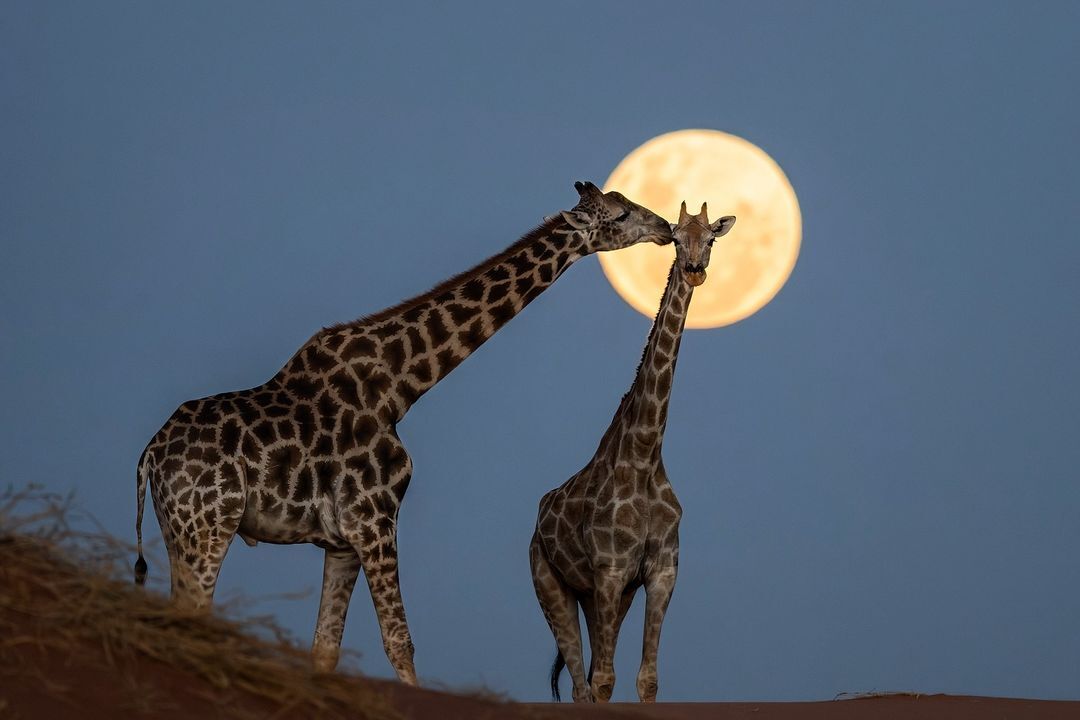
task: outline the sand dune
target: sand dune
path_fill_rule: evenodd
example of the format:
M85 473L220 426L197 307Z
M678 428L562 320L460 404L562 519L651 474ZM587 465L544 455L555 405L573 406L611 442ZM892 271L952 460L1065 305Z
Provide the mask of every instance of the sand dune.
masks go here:
M482 719L487 718L649 718L679 720L705 718L769 720L943 718L1080 718L1080 703L975 697L900 695L805 703L664 703L651 706L628 704L601 706L508 703L491 697L416 689L348 673L317 675L309 670L307 651L295 645L269 619L227 620L216 616L198 617L177 613L160 595L136 589L126 578L129 548L99 533L79 533L68 527L64 505L53 496L35 496L45 509L17 519L11 512L23 499L0 495L0 717L39 719L79 717L87 720L123 718L298 718L387 720L394 718Z

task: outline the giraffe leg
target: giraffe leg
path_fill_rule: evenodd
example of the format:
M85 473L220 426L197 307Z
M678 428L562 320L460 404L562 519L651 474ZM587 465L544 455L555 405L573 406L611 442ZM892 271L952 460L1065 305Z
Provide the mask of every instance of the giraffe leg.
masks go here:
M148 481L148 489L153 501L153 508L161 532L169 563L170 575L170 597L175 601L179 594L177 580L179 574L178 565L177 541L175 535L171 512L171 504L162 498L159 489L163 480L159 477L152 474Z
M400 681L409 685L417 685L413 659L414 648L408 626L400 590L396 538L396 528L392 528L380 544L358 549L380 626L385 652Z
M555 638L557 646L565 662L573 683L573 698L575 702L591 702L593 698L585 681L582 647L577 602L571 590L558 576L543 553L535 536L530 546L530 561L535 591L544 615Z
M353 550L338 551L329 550L325 551L323 580L319 612L312 647L313 668L318 672L331 672L336 668L340 653L340 646L349 602L361 567L360 556Z
M179 575L176 538L175 538L168 520L168 516L158 511L157 513L161 532L169 563L170 575L170 597L175 601L179 593L177 585L177 579ZM158 506L164 504L155 499L155 511Z
M674 588L678 569L673 565L659 568L646 579L646 597L645 624L643 638L642 660L637 679L637 690L640 701L650 703L655 701L658 687L657 678L657 656L661 628Z
M597 643L596 634L597 621L595 603L591 596L582 596L580 599L588 630L590 646L590 666L587 680L591 684L593 674L595 669L594 665L595 655L594 649ZM615 636L616 642L622 624L632 604L637 589L622 593L620 600L619 611L616 621Z
M594 595L596 625L595 632L595 646L593 650L591 687L593 695L598 702L609 702L615 683L615 676L613 662L619 624L618 620L622 597L627 584L624 572L609 570L597 574Z
M594 598L588 594L583 594L577 598L585 618L587 631L589 638L590 660L588 672L586 676L586 682L591 685L593 674L595 670L595 662L596 656L595 649L597 645L597 623L595 603Z
M193 536L181 535L176 538L175 560L173 564L172 599L176 607L181 609L208 612L212 602L219 572L239 522L237 517L235 522L203 529Z
M219 572L233 538L238 530L244 509L241 503L229 506L227 513L220 504L210 503L195 505L193 500L187 507L191 517L182 530L171 530L166 536L172 573L172 600L176 608L207 612L211 606ZM225 474L239 474L238 470L230 465L217 468L217 482ZM186 489L188 498L201 491L197 486ZM177 512L172 508L164 512Z
M175 546L175 542L172 538L166 537L165 540L170 569L170 597L175 601L178 597L180 592L177 584L177 580L179 576L179 565Z

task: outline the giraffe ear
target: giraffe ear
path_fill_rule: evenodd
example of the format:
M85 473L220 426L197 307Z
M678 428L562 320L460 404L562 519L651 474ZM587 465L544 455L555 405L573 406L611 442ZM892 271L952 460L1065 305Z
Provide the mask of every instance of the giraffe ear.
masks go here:
M713 232L715 237L721 237L727 234L735 223L737 217L733 216L723 216L709 227Z
M562 218L575 230L585 230L593 225L593 220L592 216L581 210L575 209L568 211L561 211Z

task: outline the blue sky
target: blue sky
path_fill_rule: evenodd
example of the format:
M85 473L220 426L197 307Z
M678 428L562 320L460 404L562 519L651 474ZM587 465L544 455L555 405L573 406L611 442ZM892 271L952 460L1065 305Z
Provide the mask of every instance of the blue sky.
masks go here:
M1080 698L1080 491L1076 412L1080 402L1080 245L1078 241L1080 6L1074 3L577 3L437 5L73 3L13 2L0 11L0 302L1 482L72 489L112 532L132 537L136 458L180 401L263 382L319 327L372 312L422 290L508 245L547 214L575 204L574 179L602 182L626 152L661 132L703 126L742 135L770 153L789 175L804 213L803 253L785 289L757 315L725 329L687 333L675 382L664 461L684 508L681 572L660 647L660 699L825 699L844 691L897 690ZM584 260L419 403L399 429L417 468L400 520L403 588L423 681L457 687L483 684L522 700L544 699L553 643L532 591L526 553L539 498L586 463L632 377L650 323L613 294L594 257ZM314 627L322 553L314 548L235 544L223 568L218 597L313 590L307 599L262 602L306 644ZM367 673L389 675L368 593L356 592L344 641ZM643 604L639 598L620 638L616 699L633 699Z

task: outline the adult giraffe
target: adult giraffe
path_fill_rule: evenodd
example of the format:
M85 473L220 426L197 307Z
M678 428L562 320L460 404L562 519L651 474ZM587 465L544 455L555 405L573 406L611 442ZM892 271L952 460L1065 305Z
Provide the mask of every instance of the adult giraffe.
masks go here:
M312 649L314 668L330 672L336 667L348 604L360 569L364 570L378 618L387 657L402 682L416 684L413 649L399 587L396 534L398 510L412 474L412 463L394 429L411 405L558 278L574 261L593 252L623 248L644 241L671 242L670 227L662 218L615 192L604 193L591 183L575 183L581 201L571 210L559 213L494 257L418 296L376 314L319 331L265 385L183 403L150 442L138 463L137 486L139 556L135 566L136 583L144 582L147 567L142 554L141 525L148 482L170 561L172 599L180 606L202 610L211 604L218 573L234 534L250 543L312 543L326 550L320 607Z
M683 202L678 225L672 229L676 256L631 389L625 394L591 461L571 479L542 498L530 550L530 561L537 598L557 642L558 654L552 669L551 686L554 699L559 700L558 679L565 662L572 677L574 702L609 701L615 682L613 659L618 632L638 588L646 587L645 629L637 689L641 702L654 702L657 691L657 655L660 631L677 575L681 510L665 471L661 456L671 388L683 330L694 288L705 281L713 241L729 231L736 219L726 215L710 225L704 203L699 215L689 215ZM587 679L584 669L578 612L579 603L584 611L590 639L591 663Z

